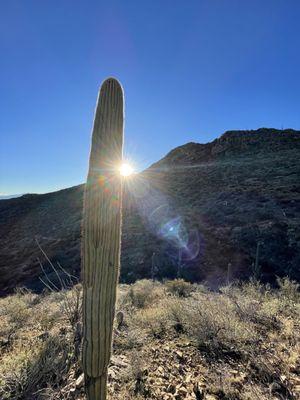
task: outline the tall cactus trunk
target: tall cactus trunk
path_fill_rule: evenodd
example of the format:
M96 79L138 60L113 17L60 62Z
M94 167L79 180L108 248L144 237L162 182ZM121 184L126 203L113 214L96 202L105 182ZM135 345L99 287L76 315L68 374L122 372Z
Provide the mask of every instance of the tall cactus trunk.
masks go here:
M122 159L123 135L123 89L117 80L109 78L102 84L98 98L94 123L87 181L85 189L82 240L83 313L83 336L82 359L87 396L88 400L106 400L107 388L107 371L111 353L111 347L116 295L120 263L121 207L122 186L121 177L117 168Z

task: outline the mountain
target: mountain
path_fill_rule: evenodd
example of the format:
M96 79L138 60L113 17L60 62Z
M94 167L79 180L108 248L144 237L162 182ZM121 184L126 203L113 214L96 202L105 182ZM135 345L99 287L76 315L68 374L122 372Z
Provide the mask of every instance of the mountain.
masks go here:
M207 144L189 143L174 149L162 159L143 172L127 180L124 188L121 280L127 282L153 275L159 278L181 276L189 280L206 281L215 288L226 280L246 278L252 275L256 258L259 268L256 273L265 281L274 281L276 275L287 275L300 281L300 131L262 128L254 131L227 131L219 138ZM54 282L57 278L37 244L36 239L54 265L58 262L65 269L76 276L80 276L80 230L83 194L83 184L75 187L41 195L28 195L0 202L0 237L1 249L0 260L1 294L9 293L16 286L23 285L40 290L43 286L38 277L43 275L40 263Z

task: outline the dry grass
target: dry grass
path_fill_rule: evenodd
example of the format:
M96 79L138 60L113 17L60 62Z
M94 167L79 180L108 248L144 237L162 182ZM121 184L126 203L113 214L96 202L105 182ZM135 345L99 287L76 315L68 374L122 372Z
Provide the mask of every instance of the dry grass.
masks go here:
M134 285L130 285L127 296L127 300L130 301L132 306L140 309L151 306L155 301L161 298L164 294L164 290L162 285L158 282L154 282L144 279L139 281L137 281Z
M78 286L71 291L65 291L37 296L25 290L0 300L1 317L2 325L0 341L1 346L0 365L0 399L44 399L44 393L49 387L58 388L67 380L67 376L73 365L77 364L76 350L78 346L76 334L76 323L73 317L77 304L71 303L78 290Z
M187 282L182 279L174 279L176 280L171 280L166 282L165 284L167 292L176 295L180 297L189 297L193 290L193 285L188 282Z
M278 280L278 289L273 289L256 282L251 282L223 287L218 293L209 291L199 285L193 285L180 281L164 284L143 280L131 285L120 285L117 308L120 319L116 322L113 349L114 356L109 372L109 390L111 399L239 399L243 400L262 399L300 399L300 304L299 285L286 279ZM27 291L19 291L15 295L0 299L1 320L0 333L1 354L0 359L0 398L9 400L16 399L32 400L51 399L84 399L83 385L76 386L76 380L81 374L79 347L81 335L81 289L79 285L71 290L37 296Z

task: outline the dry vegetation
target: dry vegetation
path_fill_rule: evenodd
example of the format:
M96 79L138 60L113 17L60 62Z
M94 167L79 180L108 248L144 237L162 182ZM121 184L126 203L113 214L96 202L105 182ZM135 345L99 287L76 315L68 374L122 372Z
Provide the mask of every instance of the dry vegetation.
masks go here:
M120 285L112 361L109 370L109 384L110 398L118 400L135 399L205 399L209 400L218 399L239 400L300 399L300 298L298 285L286 279L279 280L279 289L273 289L255 282L233 285L221 288L219 292L212 292L200 285L192 285L179 280L162 284L145 280L139 281L132 285ZM0 334L1 355L0 366L0 399L29 400L54 399L84 399L82 371L80 367L81 307L81 288L79 284L71 290L36 295L24 290L0 300L1 317Z

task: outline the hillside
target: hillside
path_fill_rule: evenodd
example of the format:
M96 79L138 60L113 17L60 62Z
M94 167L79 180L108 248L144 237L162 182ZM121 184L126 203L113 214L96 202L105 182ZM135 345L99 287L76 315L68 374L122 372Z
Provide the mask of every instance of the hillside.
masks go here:
M202 285L192 285L180 280L169 281L164 284L147 280L138 281L132 285L119 285L117 311L124 318L116 318L114 329L113 353L108 371L108 385L109 399L120 400L280 400L300 400L300 327L299 323L300 309L298 285L286 279L278 280L279 289L272 289L256 282L225 286L218 292L211 292ZM71 290L47 293L38 295L21 289L16 294L0 299L1 320L0 333L0 398L8 400L84 400L84 379L80 362L81 318L81 286L77 285Z
M161 160L142 173L127 182L124 192L124 196L121 281L128 282L151 276L151 269L158 278L180 276L193 280L205 280L213 287L227 280L251 276L259 242L259 260L261 279L274 281L276 275L288 275L292 278L300 280L299 264L300 260L300 131L267 129L263 128L255 131L230 131L208 144L189 143L174 149ZM55 274L50 268L36 242L36 238L48 256L54 263L59 262L66 270L80 276L80 228L83 192L83 185L43 195L26 195L19 198L0 201L0 237L1 249L0 260L1 294L9 292L18 285L24 285L36 289L44 287L37 277L42 274L38 258L55 280Z

